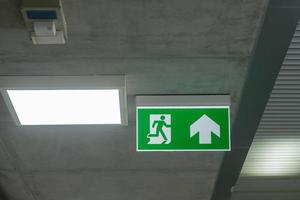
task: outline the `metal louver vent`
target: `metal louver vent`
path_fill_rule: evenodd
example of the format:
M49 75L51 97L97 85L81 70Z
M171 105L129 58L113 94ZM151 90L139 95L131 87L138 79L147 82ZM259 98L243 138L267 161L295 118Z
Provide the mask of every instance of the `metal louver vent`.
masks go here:
M241 175L244 176L289 176L300 175L300 25L299 22L295 33L275 84L257 130L257 132L243 167Z

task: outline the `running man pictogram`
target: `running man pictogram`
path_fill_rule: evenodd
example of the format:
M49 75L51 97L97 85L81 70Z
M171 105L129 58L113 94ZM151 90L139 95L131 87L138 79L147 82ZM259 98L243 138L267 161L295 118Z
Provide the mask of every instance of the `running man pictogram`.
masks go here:
M165 133L164 128L171 128L171 124L167 124L165 120L167 118L163 115L161 115L159 120L154 120L152 124L152 128L155 128L155 133L150 133L149 132L148 137L159 137L161 135L163 138L163 140L161 144L165 144L168 140L168 138Z

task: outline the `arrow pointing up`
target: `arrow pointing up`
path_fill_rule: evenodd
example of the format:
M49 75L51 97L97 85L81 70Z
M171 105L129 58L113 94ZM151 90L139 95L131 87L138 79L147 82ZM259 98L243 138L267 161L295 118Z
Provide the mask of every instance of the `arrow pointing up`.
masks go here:
M220 126L210 118L206 115L204 115L201 117L190 126L190 137L192 137L195 135L199 134L199 144L211 144L211 135L214 134L219 137L220 137Z

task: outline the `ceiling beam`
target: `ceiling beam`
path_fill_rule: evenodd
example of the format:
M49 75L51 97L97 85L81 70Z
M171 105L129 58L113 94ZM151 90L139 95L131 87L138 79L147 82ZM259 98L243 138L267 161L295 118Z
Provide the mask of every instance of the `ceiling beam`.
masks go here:
M292 38L297 24L300 18L300 5L299 1L293 0L270 0L261 30L256 43L249 65L247 76L244 85L237 115L232 126L232 151L226 152L224 156L211 200L229 200L231 196L231 192L238 179L241 170L254 137L262 115L273 87Z
M8 198L2 187L0 187L0 199L3 200L8 200Z

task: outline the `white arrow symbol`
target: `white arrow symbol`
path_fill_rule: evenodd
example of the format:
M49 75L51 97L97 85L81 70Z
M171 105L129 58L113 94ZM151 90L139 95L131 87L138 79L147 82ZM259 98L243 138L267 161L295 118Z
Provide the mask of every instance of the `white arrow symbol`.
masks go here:
M195 135L199 134L199 144L211 144L211 136L213 132L216 136L220 137L220 126L210 118L206 115L204 115L201 117L190 126L190 137L192 137Z

